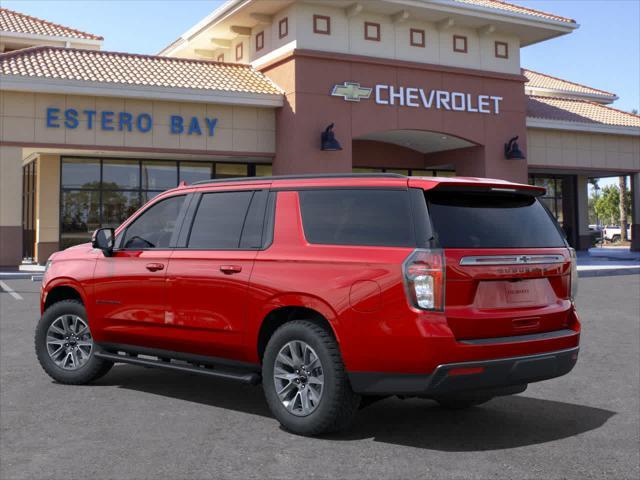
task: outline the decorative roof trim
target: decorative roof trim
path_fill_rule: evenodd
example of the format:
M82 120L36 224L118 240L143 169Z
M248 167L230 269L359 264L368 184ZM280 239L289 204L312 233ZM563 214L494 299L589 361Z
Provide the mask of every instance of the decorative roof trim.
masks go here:
M640 137L640 127L609 125L605 124L556 120L532 117L526 117L526 128L532 128L571 131L608 134L633 136Z
M148 100L171 101L237 105L263 107L282 107L284 102L281 94L254 93L218 90L153 86L143 85L126 85L110 82L93 82L80 80L57 79L27 76L8 75L0 74L0 81L5 91L13 91L98 96L144 99Z
M566 90L555 89L539 87L527 86L525 82L525 93L530 96L536 96L554 98L559 98L575 100L585 100L603 104L612 103L620 98L616 95L608 96L597 94L591 94Z
M100 47L103 42L102 40L90 39L76 37L56 36L44 35L32 33L14 32L6 32L2 31L2 36L4 40L9 39L11 40L18 39L42 41L59 42L67 44L69 43L74 44L91 45Z
M526 76L526 72L530 72L533 74L538 75L552 79L558 81L569 84L574 85L578 87L588 89L593 91L595 95L600 95L614 98L618 99L615 93L610 92L606 91L582 84L557 77L544 73L525 68L521 69L523 75ZM542 89L542 87L537 87L533 86L525 85L527 88L531 88ZM559 89L549 89L555 91L566 91ZM568 91L575 94L582 93L584 92L578 92Z
M456 0L451 0L457 3L461 3L491 10L496 10L502 12L533 16L537 18L543 18L549 20L557 21L570 24L574 24L578 23L574 19L554 14L544 11L530 8L500 0L489 0L490 2L504 5L519 10L521 10L532 13L523 13L512 10L504 9L482 5L472 0L467 2Z
M104 37L93 34L69 27L56 23L33 16L18 12L4 7L0 7L0 11L4 11L17 16L36 22L40 23L76 34L77 36L70 35L64 38L76 38L82 40L94 40L103 41ZM8 32L15 33L25 33L23 32L14 32L8 29ZM43 36L36 33L33 35Z

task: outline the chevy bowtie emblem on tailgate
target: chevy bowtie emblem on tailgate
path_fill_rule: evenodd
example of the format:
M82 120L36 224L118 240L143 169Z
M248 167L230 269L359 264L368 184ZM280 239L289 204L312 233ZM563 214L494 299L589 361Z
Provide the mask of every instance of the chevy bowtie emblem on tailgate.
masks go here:
M366 99L370 98L372 88L361 87L359 83L353 82L345 82L341 85L334 85L331 95L334 96L339 96L344 98L344 100L352 102L360 102L361 99Z

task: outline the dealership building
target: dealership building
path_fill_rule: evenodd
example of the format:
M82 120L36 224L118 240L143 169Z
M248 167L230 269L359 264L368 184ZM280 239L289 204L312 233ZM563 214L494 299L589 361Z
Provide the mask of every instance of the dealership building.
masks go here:
M544 201L561 224L573 246L583 249L589 246L587 199L589 178L622 175L632 176L634 242L640 237L640 116L611 107L616 94L522 67L519 49L571 33L579 26L574 20L494 0L229 0L154 56L102 51L102 37L9 10L0 9L0 267L45 261L52 252L88 240L94 228L117 225L153 196L180 183L213 178L337 172L395 172L409 175L493 177L546 186Z

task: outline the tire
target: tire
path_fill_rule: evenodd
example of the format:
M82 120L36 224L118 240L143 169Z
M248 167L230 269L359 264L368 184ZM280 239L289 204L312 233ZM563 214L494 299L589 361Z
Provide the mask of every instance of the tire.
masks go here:
M616 234L612 236L611 243L616 243L620 241L621 239L621 235Z
M487 403L494 398L490 396L452 396L448 397L441 397L435 399L440 406L446 409L453 410L461 410Z
M293 433L309 436L345 430L350 426L359 407L361 397L352 391L336 340L327 330L310 321L297 320L286 323L277 329L268 342L263 359L262 373L264 393L268 404L273 414L285 429ZM296 377L300 382L296 385L292 379L279 379L273 376L276 370L281 373L286 370L287 375L295 377L296 366L289 367L282 362L282 353L285 358L294 357L291 351L292 346L303 344L311 348L305 350L301 347L299 358L304 358L307 352L310 358L317 358L320 364L319 370L315 360L307 362L303 360L302 364L308 367L308 376ZM308 406L312 409L311 413L302 411L302 406L305 381L307 381ZM287 407L277 392L277 388L291 396ZM308 389L313 389L319 400L313 404L311 393ZM321 371L323 384L320 392L318 383L314 384L320 380ZM289 389L283 389L285 384Z
M47 374L56 381L63 384L81 385L89 383L105 375L113 367L113 362L98 358L94 355L95 349L88 326L86 311L82 303L76 300L63 300L52 305L45 311L36 328L35 339L35 348L38 361ZM65 333L59 333L61 322L73 322L75 318L82 320L77 322L73 336L83 329L82 321L86 327L85 333L79 336L77 341L71 340L70 347L65 347ZM61 349L76 350L70 354L67 363L67 352L62 351L55 357L65 364L66 368L57 363L50 354L50 347L53 351L59 344ZM55 331L50 329L55 322ZM48 340L55 342L48 345Z

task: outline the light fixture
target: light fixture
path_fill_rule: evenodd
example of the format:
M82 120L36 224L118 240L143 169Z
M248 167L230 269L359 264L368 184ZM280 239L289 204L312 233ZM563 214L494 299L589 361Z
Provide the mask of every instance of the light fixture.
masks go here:
M340 143L336 140L335 135L333 131L334 123L331 123L321 134L321 151L338 151L342 150Z
M504 145L504 154L506 159L527 159L521 151L517 142L518 136L515 136L509 140L507 144Z

